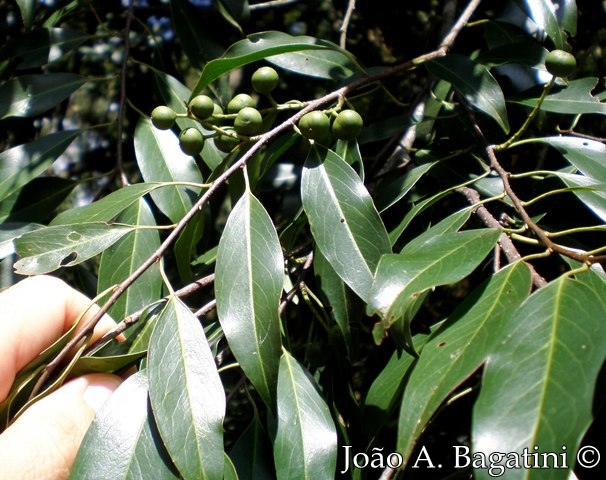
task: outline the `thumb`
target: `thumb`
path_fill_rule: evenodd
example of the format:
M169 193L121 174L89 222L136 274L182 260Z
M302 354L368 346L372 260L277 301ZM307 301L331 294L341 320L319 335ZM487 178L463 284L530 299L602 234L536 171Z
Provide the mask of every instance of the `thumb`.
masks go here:
M56 391L32 405L8 428L0 436L0 479L20 479L51 480L67 478L82 439L97 412L122 381L119 377L107 374L89 374L70 381Z

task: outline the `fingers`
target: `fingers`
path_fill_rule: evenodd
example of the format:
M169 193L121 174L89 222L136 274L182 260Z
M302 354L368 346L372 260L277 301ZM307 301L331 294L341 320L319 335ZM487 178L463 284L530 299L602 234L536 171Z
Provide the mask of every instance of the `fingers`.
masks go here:
M5 399L17 372L26 365L70 328L81 313L92 304L89 298L73 289L57 278L49 276L35 276L23 280L0 294L0 351L3 357L0 363L0 401ZM115 323L106 315L96 326L93 341L112 328ZM86 314L81 324L92 317L99 307L93 305Z
M53 480L67 478L82 439L95 414L121 382L119 377L107 374L90 374L70 381L56 391L32 405L0 436L0 478L28 480Z

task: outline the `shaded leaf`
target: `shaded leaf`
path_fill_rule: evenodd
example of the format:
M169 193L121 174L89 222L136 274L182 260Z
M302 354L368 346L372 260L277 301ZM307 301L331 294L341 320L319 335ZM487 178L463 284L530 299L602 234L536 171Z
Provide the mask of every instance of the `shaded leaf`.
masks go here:
M157 229L141 228L137 229L123 237L103 252L98 269L98 294L121 282L128 277L160 247L160 235ZM152 303L161 296L162 284L158 264L154 264L143 273L119 298L111 307L108 313L115 319L121 319L134 312ZM139 226L155 226L155 221L152 211L144 198L139 198L136 202L126 209L118 219L120 223Z
M80 356L70 371L70 377L76 377L90 373L114 373L119 372L127 367L134 365L138 360L145 356L146 351L140 351L121 355L107 356Z
M69 130L49 134L29 143L17 146L0 153L0 200L4 199L38 176L52 164L65 150L69 145L79 134L81 130Z
M301 197L314 239L319 248L337 273L359 297L366 301L369 294L376 266L381 256L391 251L385 228L363 183L353 169L333 152L315 145L311 149L303 170L301 184Z
M21 12L23 23L26 29L29 29L32 25L35 15L35 11L37 2L34 0L16 0L17 5L18 5Z
M455 89L459 91L470 105L494 119L506 134L510 132L504 95L498 83L486 67L465 56L456 54L451 54L425 63L428 69L435 76L452 84Z
M485 361L492 352L495 345L502 338L495 333L529 294L531 285L530 271L523 262L518 262L498 272L468 297L464 301L438 330L433 332L430 339L423 348L406 383L399 416L397 449L406 461L427 425L442 404L455 389L475 372Z
M576 115L577 114L606 114L606 104L600 102L599 98L592 95L592 90L597 86L598 79L593 77L586 77L570 81L563 87L555 86L542 102L540 109L547 112ZM541 93L534 88L528 98L529 91L522 97L515 97L507 100L530 107L534 107L537 103Z
M420 179L424 175L428 172L435 163L433 162L416 166L406 171L405 175L390 175L379 184L375 198L375 203L377 208L381 213L394 205L408 193Z
M229 455L240 478L244 479L257 480L265 479L270 480L276 477L273 465L272 448L271 442L258 417L256 415L252 423L247 427L230 451Z
M589 209L604 222L606 222L606 182L599 182L590 177L574 174L558 173L558 177L562 180L567 187L574 188L573 192L585 205Z
M275 396L281 348L279 310L280 296L282 291L284 262L278 237L271 219L260 202L247 190L234 207L229 217L219 243L215 273L215 290L219 320L231 349L240 366L262 398L272 410L275 406Z
M200 78L193 90L192 96L196 95L218 78L230 71L260 60L276 61L276 55L294 52L307 52L300 54L300 59L303 63L310 50L329 50L336 61L332 66L333 71L328 78L337 78L341 79L351 75L353 68L351 64L351 54L330 42L307 36L293 36L279 31L269 31L250 35L245 39L235 43L224 53L222 57L209 62L204 68ZM277 60L286 68L291 67L295 71L299 62L292 57L277 57Z
M73 266L91 258L102 252L122 237L136 228L131 225L111 225L101 222L76 224L45 227L22 235L14 241L16 253L22 258L14 264L16 273L24 275L41 274L51 272L61 267Z
M208 342L199 321L182 301L172 296L157 320L150 342L148 356L148 375L151 404L160 434L173 461L184 479L213 479L222 478L224 469L223 432L223 418L225 414L225 395Z
M46 74L37 74L25 75L9 80L0 86L0 119L11 117L32 117L43 113L59 104L87 81L84 76L68 73L48 73Z
M164 131L154 128L149 118L141 118L135 130L134 146L138 165L145 182L191 182L199 184L203 184L203 178L193 158L183 153L180 149L177 136L170 130ZM169 186L158 190L151 192L152 199L161 211L173 222L178 222L189 210L195 202L200 192L200 188L187 186Z
M278 415L276 436L274 442L274 456L278 480L291 479L313 479L334 478L336 468L337 448L337 436L335 426L326 403L317 390L307 371L285 350L280 360L280 367L278 383Z
M70 479L92 478L103 480L136 479L144 478L165 479L178 479L179 475L172 464L159 436L148 401L148 382L145 372L137 372L124 381L100 410L84 437L70 474Z
M593 418L594 389L597 377L606 356L606 344L602 341L606 332L606 325L603 321L603 313L606 307L603 292L597 292L585 285L566 277L560 277L531 295L510 318L501 333L501 340L485 367L481 390L473 411L473 450L488 454L495 451L521 453L523 448L534 453L534 446L539 446L541 452L575 452ZM510 478L568 478L566 470L530 470L509 470ZM477 478L489 478L486 470L476 470Z
M140 183L123 187L110 193L99 200L87 205L67 210L59 214L52 220L51 225L61 225L91 222L109 222L113 220L125 210L132 206L137 204L140 198L163 185L160 183Z

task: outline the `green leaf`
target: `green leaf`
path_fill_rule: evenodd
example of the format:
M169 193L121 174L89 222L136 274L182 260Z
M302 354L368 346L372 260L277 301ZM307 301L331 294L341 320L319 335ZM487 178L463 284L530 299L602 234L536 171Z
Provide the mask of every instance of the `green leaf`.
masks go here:
M194 159L190 156L183 153L180 149L177 136L170 130L164 131L154 128L149 118L141 118L135 130L134 146L138 165L145 182L191 182L199 184L203 184L203 179ZM174 186L169 186L158 190L151 192L152 199L158 207L172 222L176 223L188 212L195 202L201 189L196 187Z
M404 390L399 416L397 449L406 461L427 425L442 404L455 389L475 372L486 360L501 337L495 334L503 323L507 321L511 312L515 310L529 294L531 285L530 271L523 262L518 262L498 272L468 297L439 329L433 333L421 351L418 361L414 364Z
M127 367L134 365L140 359L146 355L145 351L129 353L120 355L106 356L83 356L79 357L70 371L70 377L76 377L90 373L114 373L119 372Z
M486 455L494 451L521 453L524 447L534 454L536 445L543 452L567 453L568 457L573 455L593 419L594 386L606 355L606 345L603 341L606 331L603 315L606 307L603 294L567 277L560 277L531 295L510 318L500 335L501 339L485 367L481 390L473 411L473 450L482 452ZM512 478L569 478L565 470L543 470L513 470L508 472ZM489 478L486 470L476 470L477 478ZM574 462L568 466L573 469Z
M158 231L154 229L143 228L137 229L123 237L102 253L98 271L98 294L121 282L132 274L146 260L160 247L160 236ZM115 319L121 319L152 303L161 296L162 282L158 266L154 264L143 273L121 296L108 312ZM137 202L132 205L119 216L119 222L130 225L145 226L156 226L152 211L144 198L139 198Z
M589 209L604 222L606 222L606 182L599 182L590 177L587 177L583 175L569 174L559 172L557 176L562 180L567 187L574 188L573 192L585 205Z
M57 177L46 176L35 178L0 202L0 223L9 222L46 222L48 218L65 199L77 185L76 181Z
M380 183L376 193L375 202L377 208L381 213L393 206L407 194L415 185L420 179L424 175L435 165L435 161L414 167L408 170L402 175L390 175Z
M17 146L0 153L0 200L4 199L44 172L65 150L74 139L80 134L81 130L71 130L58 132L44 136L29 143Z
M171 18L175 32L181 43L183 50L187 56L192 66L198 70L202 70L206 63L212 59L220 56L224 49L221 45L216 42L212 34L206 26L207 21L204 16L200 15L199 9L195 7L188 0L174 0L170 2L171 12Z
M237 471L240 478L245 479L271 479L275 478L275 473L273 463L271 442L258 417L256 415L252 423L248 426L234 445L229 454Z
M0 54L0 62L10 59L18 59L18 63L14 66L17 70L24 70L39 67L53 62L59 59L69 52L75 49L93 36L65 28L41 28L26 33L15 38L3 48Z
M51 225L61 225L82 223L89 222L109 222L116 219L121 213L134 205L145 195L162 186L162 183L140 183L123 187L88 205L67 210L59 214L52 220Z
M391 251L386 231L369 194L361 180L352 168L333 152L315 145L311 149L303 170L301 184L301 194L304 209L309 221L314 240L323 254L343 281L363 300L367 300L372 283L375 270L381 256Z
M18 237L27 232L38 230L39 228L43 228L44 225L18 222L16 223L5 223L0 226L0 259L6 258L6 257L15 253L13 241Z
M434 287L453 283L466 277L478 266L494 246L501 232L496 229L480 229L441 235L425 243L422 250L413 249L409 254L405 247L400 254L389 254L382 257L377 269L376 277L371 290L367 310L368 315L378 313L381 318L380 327L387 329L405 314L420 293Z
M158 433L148 401L148 382L145 372L137 372L125 380L102 407L85 435L70 473L70 479L94 478L101 480L135 479L140 478L169 479L178 479L179 476L171 462Z
M528 1L516 0L516 2L529 16L551 39L557 49L565 49L566 45L566 37L558 21L554 5L550 0L538 0ZM567 23L569 29L570 27L570 13L567 17Z
M456 54L451 54L425 63L427 67L432 74L441 79L450 82L453 86L466 100L470 105L494 119L506 134L510 131L504 95L498 83L486 67L465 56Z
M327 405L317 390L307 371L285 350L280 360L278 387L278 413L276 437L274 441L274 456L278 480L293 479L329 479L335 476L337 453L337 437L336 430Z
M597 85L598 79L593 77L586 77L568 82L564 87L555 86L542 102L540 109L547 112L576 115L579 114L598 114L602 115L606 114L606 104L600 102L599 98L593 95L592 92ZM535 88L530 92L526 92L523 96L507 99L518 104L525 105L529 107L533 107L537 104L540 94Z
M26 29L30 29L33 23L36 11L36 6L37 2L34 0L16 0L17 5L18 5L21 12L23 23Z
M347 163L358 171L358 175L363 182L364 180L364 166L362 157L357 139L345 140L337 139L334 151L339 156Z
M226 50L222 57L208 63L204 68L200 78L191 95L195 96L217 79L230 71L261 60L277 61L287 68L297 71L302 69L300 65L306 61L315 65L324 65L324 72L318 69L316 75L327 75L329 79L342 79L351 75L355 67L351 64L351 54L330 42L307 36L292 36L282 32L273 31L252 34L245 39L235 43ZM310 58L311 50L322 50L329 51L330 58L323 58L319 55L314 58ZM297 57L290 56L286 57L280 55L297 51ZM332 67L327 61L332 60Z
M34 117L51 109L67 98L88 80L80 75L68 73L48 73L46 74L37 74L25 75L9 80L0 86L0 119L11 117Z
M199 321L182 301L172 295L157 320L150 342L148 356L148 366L149 392L152 408L160 434L172 459L184 479L222 479L224 470L223 429L223 420L225 413L225 395L208 342Z
M61 267L66 267L76 265L97 255L109 247L129 232L133 231L135 227L128 225L112 225L102 222L76 224L45 227L22 235L14 241L15 251L22 258L14 264L16 273L23 275L41 274L51 272Z
M275 391L277 383L281 346L279 312L280 297L283 284L284 260L276 231L271 219L260 202L247 190L237 203L231 212L220 240L217 255L215 274L215 289L218 316L229 346L241 367L261 397L273 411L275 405Z

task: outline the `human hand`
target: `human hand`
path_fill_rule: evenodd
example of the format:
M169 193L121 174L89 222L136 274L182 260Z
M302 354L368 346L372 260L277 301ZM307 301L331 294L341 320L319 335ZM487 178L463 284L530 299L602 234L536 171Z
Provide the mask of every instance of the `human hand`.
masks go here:
M0 479L38 480L67 478L82 439L96 412L122 381L119 377L107 374L89 374L70 381L26 410L17 420L0 435ZM89 306L90 300L57 278L46 276L27 278L0 294L0 402L4 400L9 392L16 374L71 327L80 314ZM96 326L92 340L98 339L116 324L106 315ZM83 318L82 324L95 313L96 308L92 307Z

